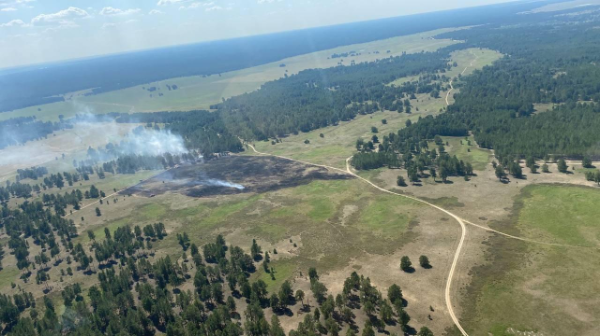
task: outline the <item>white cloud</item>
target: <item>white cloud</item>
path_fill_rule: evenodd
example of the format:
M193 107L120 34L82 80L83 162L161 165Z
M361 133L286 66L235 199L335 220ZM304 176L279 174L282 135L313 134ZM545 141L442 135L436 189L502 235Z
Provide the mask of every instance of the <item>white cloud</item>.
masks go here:
M158 6L162 6L174 4L179 3L188 2L185 0L159 0L157 4Z
M122 26L133 24L138 22L140 21L135 19L131 19L129 20L117 22L108 22L103 24L101 28L105 30L108 29L117 28L124 27Z
M258 5L259 4L272 3L276 2L280 2L283 0L257 0Z
M17 9L13 7L8 7L0 9L0 11L5 12L7 12L16 11Z
M210 6L214 5L214 2L195 2L191 4L186 8L190 9L194 9L202 7Z
M0 27L25 27L29 25L27 24L21 20L17 19L16 20L12 20L6 23L0 24Z
M80 26L79 25L72 21L66 20L63 20L59 21L57 26L53 26L45 29L43 32L45 33L49 33L66 29L76 28Z
M218 11L226 9L220 6L210 6L212 7L208 7L204 10L208 12L213 11Z
M152 10L147 14L152 15L158 15L163 14L165 13L159 10L154 9Z
M0 7L6 8L7 7L11 7L16 9L17 5L19 5L31 8L30 6L25 6L26 3L29 3L34 1L36 0L0 0Z
M104 7L100 12L101 15L108 16L124 16L138 13L142 10L138 8L132 9L127 9L125 10L117 8L109 7Z
M89 17L89 13L80 8L74 7L70 7L56 13L48 14L41 14L35 17L30 22L35 25L39 25L56 23L58 22L61 26L66 24L67 21L78 18L85 18Z
M202 8L207 12L225 10L231 10L232 8L232 4L230 4L226 7L218 6L220 5L215 5L215 2L211 1L206 1L202 2L196 1L186 6L184 5L179 7L179 10L197 9Z

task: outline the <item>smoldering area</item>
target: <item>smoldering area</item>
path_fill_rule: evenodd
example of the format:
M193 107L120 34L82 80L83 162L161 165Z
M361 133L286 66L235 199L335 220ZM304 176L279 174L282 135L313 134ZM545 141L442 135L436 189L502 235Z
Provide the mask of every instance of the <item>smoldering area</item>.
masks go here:
M307 184L315 180L343 180L353 178L345 174L333 172L321 167L302 164L294 161L271 157L233 156L228 156L194 164L185 165L171 169L121 192L121 194L128 195L134 194L146 197L150 197L170 192L198 198L245 193L260 193Z

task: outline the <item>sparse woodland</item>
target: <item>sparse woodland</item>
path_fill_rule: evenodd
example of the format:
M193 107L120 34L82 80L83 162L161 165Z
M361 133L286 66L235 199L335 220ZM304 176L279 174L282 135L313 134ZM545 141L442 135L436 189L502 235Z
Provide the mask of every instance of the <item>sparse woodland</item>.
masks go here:
M170 335L285 335L279 321L279 316L290 314L289 306L299 305L304 319L289 335L313 335L324 334L337 335L345 327L351 335L361 329L363 335L385 330L386 326L398 323L404 331L408 331L410 318L404 310L405 303L399 286L391 285L385 298L369 279L354 272L344 282L343 291L334 298L320 280L315 268L308 269L311 293L295 290L289 281L285 281L277 293L268 293L266 283L261 280L251 282L249 278L256 270L259 261L268 272L274 271L269 266L269 255L254 240L250 255L237 246L228 246L221 235L200 250L189 238L185 232L177 237L183 252L181 258L155 257L151 242L163 239L166 235L164 224L157 223L143 227L119 227L113 233L105 228L104 237L97 237L88 230L91 246L89 250L80 244L73 245L71 241L76 235L67 221L63 230L58 230L59 238L41 233L34 237L12 238L9 246L18 257L23 281L35 281L44 288L44 293L52 292L47 271L52 267L59 267L63 263L68 265L62 277L68 278L75 272L81 272L99 281L84 292L80 283L72 283L62 289L61 296L67 313L58 315L56 304L45 295L41 303L37 302L30 293L0 296L0 318L4 331L12 335L57 335L66 333L82 335L124 334L135 335L153 335L160 332ZM33 264L27 261L27 245L31 241L53 251L50 258L42 251ZM367 324L359 327L354 322L355 313L361 309L369 318ZM270 322L265 319L265 308L275 312ZM180 290L186 283L193 285L192 289ZM242 301L246 307L242 312L238 307Z
M591 159L600 157L600 68L600 37L597 16L590 12L574 16L553 16L544 13L518 16L508 28L490 24L446 33L440 36L465 42L433 52L386 57L374 62L307 71L264 84L260 90L224 100L207 111L112 114L108 116L122 123L145 123L149 127L164 128L182 136L191 153L180 155L122 155L117 144L88 150L86 160L75 162L73 172L51 173L43 167L18 170L17 180L0 186L0 228L7 238L0 248L0 265L7 252L15 256L18 275L13 287L25 282L35 282L44 294L54 293L48 271L54 267L61 268L61 280L80 272L90 278L89 283L71 283L62 289L61 298L67 311L57 312L57 303L47 295L37 301L32 292L0 295L0 320L3 332L13 335L158 335L285 335L280 320L298 304L304 320L290 332L289 336L332 335L374 335L398 324L403 332L413 332L400 286L392 285L385 295L371 284L369 277L353 273L344 281L343 291L334 296L319 279L317 269L306 270L311 290L310 294L294 288L294 284L286 280L277 292L269 293L264 280L250 281L256 271L272 272L269 256L254 240L250 252L227 244L222 236L203 246L197 246L185 232L176 235L182 254L175 256L157 256L152 244L168 235L162 222L139 227L122 226L98 238L92 231L78 232L73 220L65 218L68 209L79 210L84 199L103 199L109 191L100 190L93 185L63 193L56 192L96 174L100 180L108 174L133 174L142 170L165 169L217 153L244 151L241 140L277 139L348 121L359 115L385 110L410 114L416 93L438 98L448 88L445 73L457 65L450 63L450 52L466 48L487 48L499 51L506 56L492 65L454 82L460 92L444 113L410 122L396 133L382 134L374 127L370 142L359 138L351 163L356 169L405 168L407 177L398 176L397 185L402 187L428 176L445 182L449 176L473 177L473 166L447 154L442 136L473 137L482 148L494 149L498 162L494 162L495 176L501 181L509 174L518 179L524 174L517 160L525 159L532 172L538 170L534 160L558 156L558 172L567 173L566 158L583 159L585 168L593 168ZM69 122L41 122L31 118L18 118L0 122L0 148L33 140L72 126ZM419 80L396 86L387 84L406 76L419 76ZM600 171L586 171L585 178L600 184ZM409 273L414 270L409 258L404 256L399 267ZM536 113L534 106L539 103L555 105L551 111ZM355 324L358 311L369 317L364 325ZM26 200L14 208L7 205L13 197ZM432 267L424 254L418 264L425 269ZM86 234L90 244L73 243ZM425 326L417 335L433 335ZM269 322L264 315L269 308L274 314ZM9 129L21 135L17 138L7 136ZM102 217L101 208L96 208L96 215Z

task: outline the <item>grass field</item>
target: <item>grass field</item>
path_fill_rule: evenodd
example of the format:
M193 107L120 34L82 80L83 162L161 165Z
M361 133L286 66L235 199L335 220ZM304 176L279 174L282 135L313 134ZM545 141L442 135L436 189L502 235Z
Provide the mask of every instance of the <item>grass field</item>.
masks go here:
M415 76L411 76L403 77L399 78L387 84L389 85L387 86L392 85L399 86L406 83L420 80L418 75L413 75Z
M600 198L600 191L593 188L541 185L527 190L528 196L523 205L519 218L519 224L523 232L528 236L542 237L547 241L562 244L592 247L597 247L600 242L600 224L593 218L600 218L600 209L596 205Z
M458 77L458 75L466 76L470 75L474 71L482 68L485 66L490 65L495 61L501 58L502 54L494 50L471 48L453 52L451 56L451 61L456 62L458 66L453 68L445 74L446 76L451 78ZM464 69L468 66L468 69Z
M490 162L491 151L484 149L480 149L477 145L473 137L469 136L470 137L442 137L443 141L447 143L446 150L450 156L456 155L459 160L463 160L465 163L470 162L475 170L483 170ZM431 145L435 147L435 144Z
M453 52L451 55L451 62L456 62L457 66L443 74L450 78L457 78L459 75L466 76L470 74L474 71L492 63L502 57L502 54L496 51L488 49L483 49L471 48ZM407 77L400 78L388 84L389 85L401 85L407 82L418 81L420 76L409 76Z
M372 138L371 126L379 128L376 134L380 138L405 126L406 120L417 121L420 116L430 115L434 113L422 111L409 114L387 111L357 116L354 120L341 123L337 126L332 126L305 133L290 136L282 139L282 143L273 145L269 142L260 142L255 144L257 150L315 163L325 164L340 168L345 168L345 160L356 151L355 145L357 138L362 138L368 141ZM310 144L305 144L304 140L309 140ZM388 124L381 123L384 118Z
M306 185L258 195L239 195L206 199L196 199L169 193L151 198L118 196L119 202L102 207L103 215L99 217L94 216L92 207L83 210L73 217L85 216L87 228L92 228L96 232L101 232L105 227L114 228L126 224L131 225L164 222L170 233L186 231L199 245L210 241L219 233L229 235L241 246L250 245L252 238L256 238L266 246L273 247L294 236L300 236L298 243L302 245L299 265L304 266L314 263L318 255L332 255L334 259L319 266L326 269L342 266L348 260L335 255L330 249L340 248L339 241L332 240L329 244L322 244L323 240L342 234L361 246L360 242L379 237L383 239L380 246L366 246L361 247L373 253L383 253L396 245L408 228L408 221L418 218L418 210L422 207L417 203L384 195L376 195L369 191L363 191L359 181L316 181ZM170 234L157 248L172 253L179 249L174 234ZM354 215L344 219L343 209L347 206L355 207ZM348 248L346 258L359 252Z
M534 109L536 114L545 112L552 111L552 110L556 104L550 103L537 103L535 104L534 105Z
M453 53L452 54L451 62L456 62L458 66L452 67L450 71L446 72L445 75L453 80L453 87L455 88L448 97L448 104L454 104L454 95L460 91L458 87L460 84L459 78L463 76L468 76L476 70L481 69L486 66L491 64L502 57L502 54L496 51L488 49L484 49L470 48L471 49L460 50ZM442 93L445 99L447 91Z
M446 39L435 40L432 36L457 29L441 29L428 32L336 48L298 56L263 65L207 77L198 76L175 78L92 96L85 96L86 91L67 94L65 96L66 101L21 109L0 114L0 120L21 116L35 115L42 120L57 120L59 115L70 117L77 113L88 113L99 114L111 112L141 112L177 110L208 109L211 104L219 103L222 99L256 90L265 82L281 78L286 74L290 75L306 69L331 67L340 64L349 64L353 61L358 63L400 55L404 52L413 53L424 51L433 51L459 42ZM329 58L336 53L343 53L353 51L361 55L342 58ZM178 90L168 90L167 85L178 85ZM146 88L157 87L157 91L149 92Z
M595 321L600 312L597 300L591 293L597 293L600 287L596 280L600 275L600 224L597 220L600 213L596 205L600 200L600 192L593 188L551 185L537 185L524 188L516 201L511 225L515 233L543 241L577 246L573 247L559 247L526 243L497 237L492 239L488 252L488 265L475 268L474 282L467 292L465 325L471 334L506 335L525 335L517 332L533 332L527 335L598 335L600 329Z

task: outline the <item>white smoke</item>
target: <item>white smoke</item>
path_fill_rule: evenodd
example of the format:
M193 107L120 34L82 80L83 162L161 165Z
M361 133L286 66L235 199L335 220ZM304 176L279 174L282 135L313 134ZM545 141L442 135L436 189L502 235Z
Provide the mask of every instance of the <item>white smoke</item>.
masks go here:
M141 127L132 123L118 123L108 116L97 116L86 106L78 106L81 112L76 118L67 120L73 124L72 128L55 132L42 139L0 149L0 182L10 176L18 169L39 166L51 165L56 168L67 171L73 168L71 163L74 158L81 161L89 147L102 151L106 145L113 144L116 151L109 155L99 156L103 160L111 160L122 154L129 154L159 156L168 153L176 155L188 153L182 137L163 129L152 129Z
M209 177L205 172L202 171L198 173L197 178L191 178L187 177L183 178L178 178L174 176L172 172L167 172L161 176L162 182L175 186L180 186L191 185L213 187L217 187L234 188L240 190L244 190L245 188L243 185L236 183L214 178ZM201 160L198 164L205 164Z
M123 154L149 155L156 156L168 153L175 155L183 154L188 152L183 139L180 135L173 134L168 130L161 129L159 130L143 128L144 129L136 129L129 133L127 137L120 143L120 152Z
M90 146L97 152L95 159L106 161L112 160L121 155L141 155L158 156L166 154L179 155L189 153L181 136L168 130L156 128L149 128L131 123L118 123L108 115L95 115L93 110L87 106L77 103L77 108L82 112L74 118L69 120L73 125L72 129L56 132L45 139L28 142L24 145L12 146L0 150L0 181L10 177L17 169L35 166L43 166L52 162L55 167L59 162L61 170L68 171L73 169L72 162L73 158L82 159ZM212 178L204 175L194 181L199 185L233 188L243 190L244 186L239 184ZM170 181L175 184L180 181Z
M188 152L183 139L180 135L172 134L169 130L149 128L139 126L132 130L124 138L122 134L118 137L111 136L113 144L119 143L118 154L129 154L159 156L168 153L175 155L180 155ZM118 123L111 117L107 115L100 115L94 114L94 110L88 106L77 102L75 104L80 112L75 119L77 122L75 126L80 125L102 123L104 131L108 134L113 135L119 134L119 130L123 127L123 123ZM126 125L133 125L133 123L129 123Z
M243 185L235 183L225 181L216 179L206 179L208 180L203 180L198 182L198 184L208 186L219 186L223 187L234 188L240 190L244 190L245 188Z
M55 132L42 139L30 141L24 144L9 146L0 150L0 181L10 177L18 169L28 168L34 166L51 166L56 170L67 171L73 168L72 163L73 158L82 159L90 146L96 148L103 147L107 144L121 141L136 126L127 124L117 124L113 122L89 123L89 122L73 124L73 128Z

